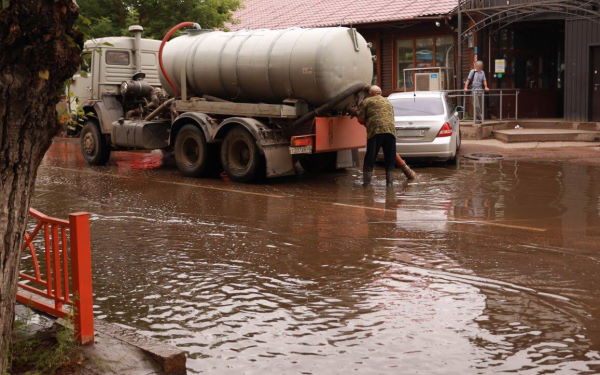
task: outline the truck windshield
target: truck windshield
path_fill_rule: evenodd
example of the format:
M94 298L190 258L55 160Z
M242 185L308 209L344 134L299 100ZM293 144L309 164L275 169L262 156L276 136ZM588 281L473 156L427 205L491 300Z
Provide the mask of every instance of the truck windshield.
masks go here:
M390 99L394 109L395 116L425 116L440 115L444 114L444 106L441 98L431 97L404 97L402 98L398 98Z

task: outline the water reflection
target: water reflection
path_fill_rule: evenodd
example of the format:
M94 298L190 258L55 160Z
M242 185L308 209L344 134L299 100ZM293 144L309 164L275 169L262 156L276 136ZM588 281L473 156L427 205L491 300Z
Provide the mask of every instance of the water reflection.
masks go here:
M314 373L488 373L514 370L522 373L598 371L600 299L598 275L600 189L598 168L558 163L503 162L484 164L463 161L457 168L429 167L419 169L420 179L387 192L383 183L363 190L358 172L304 177L247 186L212 180L183 179L172 169L160 167L160 153L116 153L111 166L92 168L83 166L75 145L66 142L54 144L40 171L34 206L58 217L79 209L93 212L92 224L97 312L100 317L136 327L153 336L165 339L189 351L190 372L249 373L295 372Z

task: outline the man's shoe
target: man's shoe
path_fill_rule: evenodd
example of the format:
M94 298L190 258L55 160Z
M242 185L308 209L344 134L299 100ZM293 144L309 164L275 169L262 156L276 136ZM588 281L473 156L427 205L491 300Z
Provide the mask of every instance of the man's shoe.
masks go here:
M363 174L363 186L369 186L371 183L373 171L364 171Z

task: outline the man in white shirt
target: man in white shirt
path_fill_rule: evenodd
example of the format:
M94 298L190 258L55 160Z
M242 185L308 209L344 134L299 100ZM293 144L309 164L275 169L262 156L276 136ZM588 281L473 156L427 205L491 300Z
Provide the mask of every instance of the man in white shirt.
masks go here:
M469 90L469 85L471 85L472 95L473 93L474 113L474 120L476 124L480 124L483 120L484 90L489 92L489 89L484 70L483 72L484 65L482 61L477 61L475 64L475 69L471 70L465 83L464 90L465 92Z

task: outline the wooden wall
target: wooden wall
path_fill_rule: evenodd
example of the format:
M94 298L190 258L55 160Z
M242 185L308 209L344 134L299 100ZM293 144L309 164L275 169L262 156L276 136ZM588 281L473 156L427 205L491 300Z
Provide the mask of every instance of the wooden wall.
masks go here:
M590 87L591 76L589 71L590 63L590 47L594 45L600 46L600 23L584 20L567 20L565 26L565 93L564 97L565 119L575 121L588 121L590 109L589 107Z

